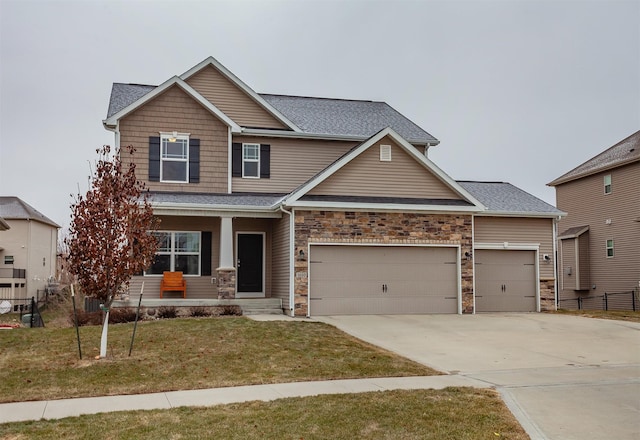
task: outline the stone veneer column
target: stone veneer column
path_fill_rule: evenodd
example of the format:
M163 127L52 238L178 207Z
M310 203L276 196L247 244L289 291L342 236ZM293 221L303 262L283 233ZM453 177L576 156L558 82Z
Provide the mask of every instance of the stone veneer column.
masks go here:
M236 268L221 268L223 267L217 269L218 291L218 299L231 299L235 298L236 288Z
M216 268L218 283L218 299L230 299L235 298L236 288L236 270L233 259L233 232L232 217L221 217L220 230L220 267Z

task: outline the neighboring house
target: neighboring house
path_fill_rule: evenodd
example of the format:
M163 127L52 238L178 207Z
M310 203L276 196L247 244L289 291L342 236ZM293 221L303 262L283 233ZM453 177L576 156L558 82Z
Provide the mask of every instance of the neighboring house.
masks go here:
M17 197L0 197L0 231L5 225L7 229L0 233L0 299L15 299L29 298L37 295L37 290L44 291L48 281L56 275L56 257L58 225L31 206Z
M183 271L187 280L187 298L279 298L287 315L414 313L472 313L476 311L532 311L555 309L554 226L561 211L508 184L497 182L456 182L427 158L427 150L439 141L384 102L258 94L212 57L187 71L157 86L114 83L104 126L115 133L116 146L134 145L137 174L150 188L155 215L162 220L157 234L161 244L154 265L132 281L131 292L136 292L144 279L146 297L158 296L163 271Z
M606 293L632 292L640 286L640 130L548 184L556 189L557 206L569 214L559 222L558 249L559 253L560 307L575 308L579 297L581 302L589 301L587 307L600 306L603 301L601 297ZM624 299L631 308L631 295L611 296L611 303ZM599 303L592 300L598 298Z

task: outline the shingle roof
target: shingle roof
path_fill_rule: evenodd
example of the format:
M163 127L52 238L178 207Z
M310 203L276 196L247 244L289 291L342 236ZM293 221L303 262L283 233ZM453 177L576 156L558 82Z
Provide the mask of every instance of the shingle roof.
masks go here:
M240 208L252 207L263 208L273 208L278 202L282 200L285 194L275 194L263 193L265 194L251 193L217 194L197 193L161 192L150 192L150 201L153 203L170 203L203 205L233 207L236 206Z
M107 115L108 118L126 107L157 87L158 86L133 84L113 83Z
M279 95L259 94L265 101L295 124L305 133L312 134L338 136L351 136L367 138L389 126L411 143L420 144L437 144L438 140L384 102L302 97ZM156 88L156 86L135 84L113 83L108 111L107 119Z
M589 230L589 226L588 225L584 225L582 226L578 226L570 228L559 234L558 237L559 239L574 238L579 237L577 236L581 235Z
M60 226L28 204L17 197L9 196L0 197L0 218L4 218L6 220L16 219L25 220L34 220L60 229Z
M638 131L619 142L611 147L549 183L548 185L553 186L583 177L594 174L598 172L617 167L631 162L640 161L640 131Z
M390 127L411 143L438 143L437 139L428 133L384 102L307 97L265 94L259 95L294 123L305 133L357 136L368 138L386 127Z
M488 208L487 213L520 214L532 214L556 216L565 214L564 212L528 193L508 183L502 182L457 181L461 186Z

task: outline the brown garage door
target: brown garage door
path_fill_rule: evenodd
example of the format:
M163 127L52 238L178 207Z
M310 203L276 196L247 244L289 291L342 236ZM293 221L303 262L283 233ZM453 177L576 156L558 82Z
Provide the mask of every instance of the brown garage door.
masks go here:
M457 255L456 248L440 247L354 246L316 245L310 249L310 315L384 314L458 313Z
M475 250L475 265L476 298L475 303L477 312L525 312L536 311L536 280L535 251L519 250Z

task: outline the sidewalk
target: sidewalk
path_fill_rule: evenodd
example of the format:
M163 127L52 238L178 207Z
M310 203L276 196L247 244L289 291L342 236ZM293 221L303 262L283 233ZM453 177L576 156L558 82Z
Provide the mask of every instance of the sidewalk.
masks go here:
M106 412L138 410L167 409L185 406L207 406L252 401L268 401L283 398L311 396L325 394L343 394L404 389L440 389L452 386L490 387L487 383L457 375L377 378L273 384L155 393L149 394L110 396L43 401L20 402L0 404L0 423L45 419L54 419Z

